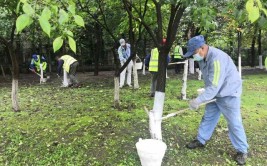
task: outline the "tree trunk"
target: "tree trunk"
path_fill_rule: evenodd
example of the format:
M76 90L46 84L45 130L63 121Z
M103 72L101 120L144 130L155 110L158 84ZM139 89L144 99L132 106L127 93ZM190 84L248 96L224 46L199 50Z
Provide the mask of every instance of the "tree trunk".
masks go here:
M159 54L158 73L159 74L158 76L156 89L154 101L153 110L152 109L149 113L149 126L150 130L151 138L154 139L162 140L162 136L161 125L162 120L161 120L163 113L163 109L165 97L165 92L166 78L166 74L167 60L168 52L165 50L161 48L159 48Z
M11 59L12 65L12 71L11 69L12 75L12 91L11 95L12 103L12 107L13 111L18 112L20 111L18 100L18 86L19 70L19 66L16 54L15 53L15 49L12 42L8 42L5 38L1 37L0 36L0 40L7 48ZM13 41L12 39L11 41Z
M95 52L96 50L95 55L95 65L94 76L98 76L99 68L99 57L101 56L103 48L102 35L102 29L98 23L95 23L95 36L96 40L95 45L96 49Z
M119 95L119 77L114 77L114 106L115 108L119 108L120 104Z
M255 52L255 47L257 35L256 36L257 31L257 28L255 28L252 40L251 47L251 61L250 66L253 67L255 66L255 55L256 57Z
M187 85L187 81L188 69L187 71L188 67L188 60L185 60L184 69L183 78L182 82L183 80L183 84L181 92L181 99L186 100L186 93Z
M138 75L136 67L136 57L133 61L133 72L134 84L133 88L135 89L139 89L138 76Z
M259 61L259 65L260 69L263 69L262 60L263 57L261 51L261 30L259 27L258 40L258 49Z
M5 78L5 72L3 66L1 64L1 69L3 77Z
M11 95L12 101L12 105L13 111L18 112L20 111L18 100L18 79L17 79L13 77L12 78L12 91Z
M17 60L17 56L15 55L15 51L13 46L10 45L9 48L9 53L11 57L12 63L12 96L11 94L12 99L12 103L13 111L18 112L20 111L18 99L18 86L19 70L19 65Z

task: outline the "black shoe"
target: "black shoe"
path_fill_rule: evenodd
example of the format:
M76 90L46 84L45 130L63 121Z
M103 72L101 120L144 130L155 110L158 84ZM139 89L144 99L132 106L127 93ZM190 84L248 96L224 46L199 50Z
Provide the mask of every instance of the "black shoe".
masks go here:
M150 97L154 97L155 95L156 94L152 93L151 92Z
M238 165L245 165L246 163L247 154L241 152L237 152L235 159L235 161L236 161Z
M185 146L190 149L200 148L203 148L204 146L201 142L197 140L194 140Z

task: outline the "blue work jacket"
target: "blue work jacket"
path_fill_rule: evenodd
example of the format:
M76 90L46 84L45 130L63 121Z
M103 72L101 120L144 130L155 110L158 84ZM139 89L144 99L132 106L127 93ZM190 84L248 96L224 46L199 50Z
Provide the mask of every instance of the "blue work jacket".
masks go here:
M218 49L210 46L207 55L205 59L201 61L199 61L200 71L201 69L203 75L203 79L205 83L205 91L196 98L197 102L202 103L211 99L216 98L230 96L236 97L240 97L242 92L242 81L235 65L233 61L230 56L221 50Z

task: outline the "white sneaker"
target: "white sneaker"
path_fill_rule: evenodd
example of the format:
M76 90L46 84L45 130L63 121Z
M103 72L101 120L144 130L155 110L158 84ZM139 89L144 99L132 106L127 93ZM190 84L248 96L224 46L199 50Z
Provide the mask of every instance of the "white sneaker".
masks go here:
M130 87L132 87L132 85L130 84L127 85Z

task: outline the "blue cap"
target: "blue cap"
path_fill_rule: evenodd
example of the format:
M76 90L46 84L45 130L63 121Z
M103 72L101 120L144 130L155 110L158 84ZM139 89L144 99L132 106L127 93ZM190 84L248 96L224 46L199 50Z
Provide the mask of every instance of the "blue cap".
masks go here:
M36 62L38 59L37 54L33 54L32 57Z
M196 50L205 44L205 41L203 36L201 35L197 36L196 36L190 39L187 44L187 53L182 56L185 57L189 57L193 55L195 51Z

